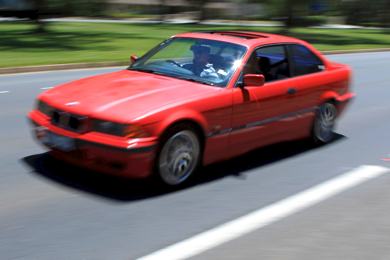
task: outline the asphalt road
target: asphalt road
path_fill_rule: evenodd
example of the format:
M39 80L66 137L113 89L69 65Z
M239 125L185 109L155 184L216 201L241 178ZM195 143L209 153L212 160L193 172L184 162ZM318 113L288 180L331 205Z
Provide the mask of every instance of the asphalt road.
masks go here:
M46 88L73 79L118 69L105 69L49 72L0 76L0 259L135 259L189 238L217 226L290 197L296 194L365 165L372 165L390 168L390 162L386 160L390 155L390 72L390 51L381 53L332 55L331 59L352 65L354 72L354 91L359 95L340 120L338 127L338 138L331 144L316 148L304 141L280 144L258 150L234 160L206 167L189 187L176 191L166 191L139 181L127 181L90 172L50 160L45 150L32 139L26 115L33 105L35 96ZM323 201L227 242L194 256L200 259L390 259L390 173L386 173L375 178L365 181Z

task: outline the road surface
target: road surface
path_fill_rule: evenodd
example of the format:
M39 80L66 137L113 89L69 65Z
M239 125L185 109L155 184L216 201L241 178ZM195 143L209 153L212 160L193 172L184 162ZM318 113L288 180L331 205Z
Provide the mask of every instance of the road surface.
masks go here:
M352 65L354 72L354 90L357 94L357 98L342 117L337 128L338 136L331 144L316 149L304 141L280 144L258 150L236 159L207 167L201 171L196 179L189 187L176 191L166 191L139 181L127 181L90 172L50 160L45 150L32 139L26 115L33 105L35 96L46 89L60 83L90 75L117 70L119 68L46 72L0 76L0 254L2 259L134 259L144 256L156 256L161 259L160 250L208 231L214 231L223 224L274 205L288 207L283 202L332 180L338 181L346 174L354 174L364 169L380 169L382 174L375 174L368 178L360 178L360 182L345 187L337 193L298 209L290 214L280 215L262 226L254 226L249 232L227 240L232 233L229 229L221 229L219 244L215 238L207 238L207 246L195 251L194 244L188 243L191 257L198 259L390 259L390 219L389 215L390 199L390 101L390 52L379 53L332 55L330 59Z

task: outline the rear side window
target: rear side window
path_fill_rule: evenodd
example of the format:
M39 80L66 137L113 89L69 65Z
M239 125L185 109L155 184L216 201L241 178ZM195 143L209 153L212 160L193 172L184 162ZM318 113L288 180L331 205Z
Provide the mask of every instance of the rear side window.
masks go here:
M278 45L274 46L270 46L259 48L256 52L257 62L262 74L265 76L266 82L278 80L288 78L290 75L289 69L286 49L284 45Z
M317 72L321 71L324 69L324 65L320 59L307 48L305 46L299 45L290 45L289 47L292 66L292 72L294 76L298 76Z
M278 80L288 78L290 74L289 69L287 55L285 46L281 45L270 46L262 47L256 50L251 56L244 68L244 74L263 74L266 82Z

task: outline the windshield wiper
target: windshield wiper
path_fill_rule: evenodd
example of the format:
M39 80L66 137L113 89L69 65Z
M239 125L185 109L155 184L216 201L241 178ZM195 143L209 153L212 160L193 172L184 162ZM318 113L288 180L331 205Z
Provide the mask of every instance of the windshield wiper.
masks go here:
M160 72L158 72L154 70L150 69L136 68L129 68L129 70L139 71L142 72L150 73L154 74L161 75L167 76L166 75Z
M203 84L214 86L215 84L211 82L204 81L195 79L190 77L180 76L175 76L176 78L189 81Z

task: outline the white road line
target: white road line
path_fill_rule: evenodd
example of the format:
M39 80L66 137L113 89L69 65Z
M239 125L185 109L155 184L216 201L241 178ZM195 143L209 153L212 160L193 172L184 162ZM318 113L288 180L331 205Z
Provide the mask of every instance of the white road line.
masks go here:
M44 87L39 89L44 90L45 90L53 88L54 87Z
M168 259L172 260L189 258L210 249L237 238L255 230L259 229L272 223L314 205L348 189L374 178L378 177L390 171L387 167L363 165L342 175L308 189L297 194L265 207L234 220L202 233L178 243L172 245L140 258L138 260Z
M10 93L10 91L0 91L0 94L3 94Z

